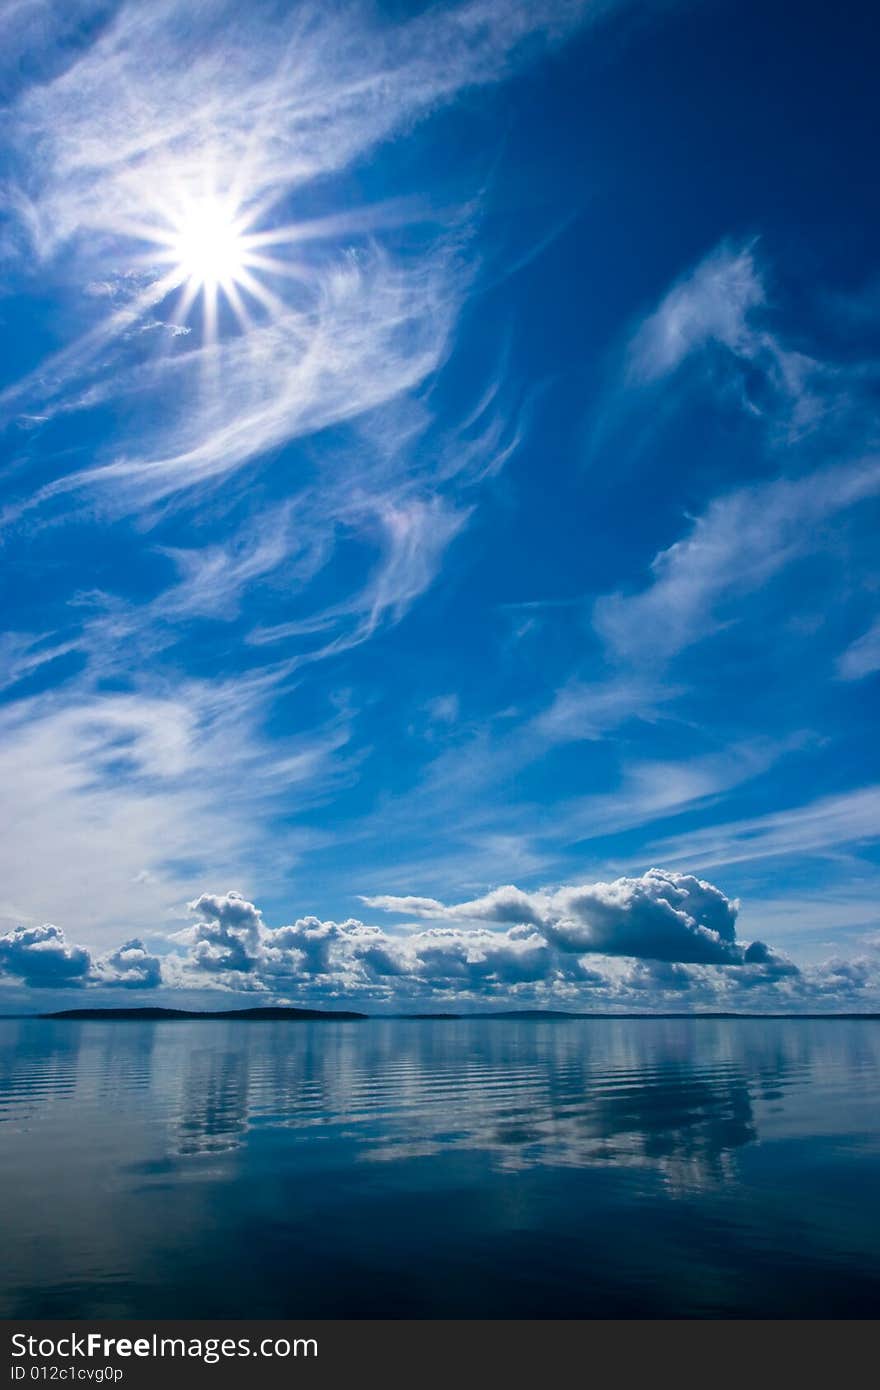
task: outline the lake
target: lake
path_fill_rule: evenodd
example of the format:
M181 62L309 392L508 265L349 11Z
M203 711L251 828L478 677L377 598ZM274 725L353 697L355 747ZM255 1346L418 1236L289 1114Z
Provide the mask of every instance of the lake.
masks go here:
M475 1020L326 1023L1 1021L0 1026L0 1314L6 1317L529 1317L876 1316L880 1302L880 1022L836 1020L598 1020Z

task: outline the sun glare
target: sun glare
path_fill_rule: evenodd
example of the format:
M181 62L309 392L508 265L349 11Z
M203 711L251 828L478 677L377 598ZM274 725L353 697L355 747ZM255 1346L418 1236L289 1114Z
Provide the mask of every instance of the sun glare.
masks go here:
M142 225L136 232L153 245L143 259L152 265L158 262L166 268L153 293L163 295L180 291L174 315L177 322L186 323L197 301L201 300L204 337L207 342L218 336L220 302L226 303L243 330L251 323L247 300L267 314L283 312L283 304L261 279L264 275L288 276L297 274L291 263L276 259L267 251L290 240L290 228L258 233L254 229L255 214L248 214L233 198L207 194L178 200L174 209L163 210L156 222Z
M215 340L222 329L236 322L241 332L253 327L253 315L276 317L286 312L286 301L271 286L272 282L303 281L306 273L301 262L287 253L300 234L297 226L289 225L258 229L267 207L244 202L232 190L221 193L209 187L199 193L172 189L157 196L148 218L126 223L126 230L150 246L140 259L151 268L161 267L160 277L151 286L148 299L153 306L169 296L176 296L172 319L181 326L200 312L205 343Z
M246 266L247 250L242 233L242 227L223 205L212 200L206 200L188 209L179 226L175 229L169 249L169 256L173 261L183 280L198 287L217 288L236 284L241 278Z

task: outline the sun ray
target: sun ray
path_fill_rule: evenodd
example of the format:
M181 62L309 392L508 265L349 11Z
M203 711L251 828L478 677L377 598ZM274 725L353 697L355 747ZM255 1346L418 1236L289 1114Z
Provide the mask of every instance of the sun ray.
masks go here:
M243 267L237 279L237 283L270 312L276 315L283 315L287 310L282 300L253 276L247 268Z
M190 280L183 284L178 302L174 312L174 320L181 325L185 324L190 310L199 290L198 284Z
M163 271L155 287L162 286L165 294L180 290L173 312L174 323L182 325L199 309L204 344L215 343L224 323L223 306L228 306L241 332L250 330L260 312L275 318L288 312L288 304L264 281L276 279L307 286L313 277L302 260L285 259L280 249L297 241L294 224L271 231L257 230L264 209L240 201L240 192L231 184L221 193L206 179L196 196L194 188L170 190L165 207L149 210L140 220L129 218L124 229L151 247L138 259Z
M243 300L238 285L234 280L229 280L224 287L224 292L240 328L245 331L253 326L253 321Z
M203 314L203 331L205 344L211 345L215 343L217 338L218 310L218 287L216 281L205 281L202 286Z
M298 280L306 283L310 278L309 274L302 265L292 262L288 262L269 256L254 254L248 251L244 263L245 267L250 270L259 269L286 278Z

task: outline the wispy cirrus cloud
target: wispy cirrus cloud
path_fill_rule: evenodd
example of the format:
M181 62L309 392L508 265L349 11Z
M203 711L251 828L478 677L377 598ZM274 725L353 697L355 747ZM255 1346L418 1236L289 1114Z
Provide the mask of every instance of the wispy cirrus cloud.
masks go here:
M421 787L428 801L447 810L465 787L468 799L455 824L476 843L492 823L520 839L538 859L562 846L633 830L699 809L714 818L726 795L817 746L818 736L789 726L776 737L739 735L735 715L725 736L712 747L701 719L689 713L695 693L734 683L720 639L708 667L698 648L713 637L753 642L766 600L799 564L821 562L839 577L838 603L851 602L846 576L852 564L850 531L880 494L880 474L865 406L869 389L863 363L839 368L787 345L755 246L726 243L680 278L641 323L629 342L617 410L641 410L640 397L692 368L684 393L729 392L754 426L765 467L756 480L718 492L696 513L682 518L680 536L653 556L642 587L524 605L545 620L559 606L591 621L601 651L588 644L578 666L542 710L515 714L445 750L429 767ZM611 788L557 798L549 819L524 797L518 808L510 793L516 774L533 767L558 747L587 741L615 747L619 772ZM780 635L794 652L810 642L820 615L799 613L797 592L785 604L787 631ZM838 674L851 678L871 672L871 629L838 660ZM678 747L674 757L638 755L639 726L660 728L662 740ZM825 681L833 674L833 659L825 657ZM411 815L425 815L413 796Z
M393 16L364 5L122 3L65 17L35 2L11 7L0 22L13 54L39 29L44 53L16 77L7 114L0 254L37 325L9 354L19 373L0 398L12 442L6 535L26 553L26 597L3 649L12 701L0 718L0 773L20 791L0 851L8 924L47 934L7 946L66 961L70 941L89 940L86 985L339 992L488 995L506 988L619 1001L686 990L697 1001L770 978L724 937L726 961L622 954L621 940L637 944L635 889L601 969L552 939L550 920L461 923L453 912L495 882L602 880L590 908L598 920L612 864L644 864L644 840L656 837L674 874L697 866L859 845L871 816L861 804L809 807L787 780L800 754L834 742L813 704L785 705L755 647L774 652L773 607L786 610L785 652L810 645L809 681L845 702L874 668L870 563L848 543L880 487L869 409L873 364L820 352L798 313L788 316L763 241L729 240L652 289L635 328L630 285L608 283L617 382L595 409L623 460L640 453L653 479L604 513L597 470L576 488L564 388L532 436L546 377L609 351L591 330L522 352L492 301L498 270L482 213L504 223L491 191L504 116L480 106L485 140L460 137L477 103L460 103L450 144L432 115L520 70L571 34L627 8L626 0L469 0ZM210 294L193 288L180 264L179 208L222 193L248 242L241 266ZM316 867L318 916L242 936L231 907L198 886L232 882L277 904L304 852L336 839L346 851ZM451 916L403 933L343 920L350 890L406 891L413 883ZM500 653L484 611L503 610L507 575L542 640ZM514 268L534 273L551 242L566 267L563 233L510 234ZM565 269L504 302L530 326L538 299L575 293ZM432 610L407 659L404 622L460 556L463 568ZM812 612L782 591L819 561L840 616L829 615L810 584ZM165 966L162 939L190 897L202 913ZM749 456L698 456L719 420ZM526 440L541 485L514 474L487 486ZM554 204L544 221L568 230L576 213ZM692 406L702 422L664 448ZM700 813L700 832L671 832Z
M540 46L557 42L585 21L603 18L614 6L583 0L509 0L503 4L470 3L433 7L399 23L387 22L364 5L296 5L283 14L276 7L254 6L245 11L223 0L184 13L174 0L122 5L85 52L58 77L23 94L16 112L22 142L41 151L29 174L45 252L82 229L129 229L140 213L145 192L160 190L162 178L200 183L205 169L219 162L236 169L242 200L263 199L346 167L377 144L467 89L501 80Z
M291 614L253 624L250 665L265 642L293 641L302 662L341 653L401 617L437 576L445 550L466 523L473 502L456 493L499 467L517 442L495 380L474 412L437 442L427 404L395 414L387 409L422 386L444 363L478 263L470 240L477 208L471 189L453 207L405 198L299 217L287 205L292 191L334 174L473 84L492 83L605 8L582 4L455 5L391 24L361 6L295 6L283 16L258 5L245 14L219 0L185 16L177 3L156 2L120 6L68 52L57 74L22 91L11 112L13 151L5 212L18 227L18 273L52 274L57 292L75 297L88 329L3 392L6 412L39 411L43 426L55 417L115 411L112 430L98 428L87 467L71 467L71 452L41 442L10 491L8 524L43 506L52 519L135 513L179 571L179 581L136 601L99 590L75 596L74 631L54 634L53 651L85 651L97 677L137 650L155 659L194 618L235 618L245 592L273 576L279 596L296 594ZM262 269L263 287L229 331L157 336L140 330L179 314L183 292L150 257L151 235L183 191L198 192L233 169L229 196L267 221L267 254L282 243L287 256ZM182 539L182 524L198 522L205 495L253 460L269 458L272 502L257 502L238 530L205 540L204 525ZM349 596L310 608L301 593L348 537L370 554ZM49 634L16 634L15 679L38 667L49 647ZM173 540L164 541L161 504L175 498ZM332 428L350 431L312 449L312 441Z
M880 460L869 457L791 479L782 478L741 489L718 498L690 525L689 534L653 558L649 587L632 594L617 593L599 597L594 608L595 627L614 655L634 663L669 660L685 648L712 635L723 624L738 619L738 602L760 589L801 555L813 553L823 544L826 520L880 494Z
M834 536L829 522L878 494L880 474L870 413L866 413L874 364L852 363L840 366L789 346L780 332L755 241L742 245L724 243L680 278L638 326L628 345L620 410L639 409L639 390L667 385L684 367L711 364L711 376L686 389L735 391L737 405L762 429L757 441L768 452L764 476L745 487L731 488L711 499L700 514L688 518L685 534L653 557L650 584L640 592L603 594L594 604L594 626L615 658L634 663L666 661L740 616L745 601L795 561L828 545ZM838 460L817 469L814 450L827 424L827 450ZM796 423L816 433L801 458Z
M67 919L105 926L115 913L143 929L163 920L193 867L220 855L240 864L275 806L323 794L350 776L349 729L336 717L276 744L264 727L295 670L346 652L402 618L438 577L445 555L472 515L478 482L501 466L518 442L517 420L498 377L476 383L479 405L439 431L428 389L447 359L480 263L473 244L483 172L419 198L389 196L358 207L339 197L332 178L467 89L497 81L608 8L584 3L456 5L393 22L362 5L240 8L217 0L193 11L164 0L93 12L72 43L39 7L18 7L19 34L41 25L45 63L40 82L23 83L9 109L2 253L25 288L51 282L65 339L3 390L0 412L29 426L7 492L6 523L14 536L69 524L130 525L139 583L77 584L56 609L58 626L13 632L6 645L8 684L50 684L60 658L70 658L59 690L9 704L0 727L0 761L19 779L31 830L54 864L39 893L30 888L21 821L10 820L5 888L9 916L53 916L52 892L76 902ZM255 274L243 288L227 286L229 323L187 304L188 288L162 258L161 239L181 202L221 189L254 229ZM230 629L216 677L191 677L194 628L220 622ZM86 884L103 864L112 882L98 908ZM260 463L260 489L250 493L242 470ZM341 582L327 584L327 567L342 552ZM88 438L87 450L70 449L70 431ZM155 758L178 747L179 765Z
M765 425L779 442L793 443L819 425L847 393L848 374L818 356L811 356L788 342L777 328L756 239L742 244L724 242L676 282L653 311L644 318L628 344L624 388L656 389L689 367Z
M102 506L111 512L147 506L183 489L216 482L254 458L374 409L419 385L443 360L463 290L452 267L451 251L441 245L413 264L392 264L380 249L346 253L320 277L307 306L285 308L243 332L176 351L173 344L163 353L130 363L102 354L103 384L92 384L83 400L86 406L131 393L136 410L131 438L115 434L107 446L117 456L94 467L68 473L39 489L24 505L29 507L69 493L97 487ZM63 375L56 388L62 401L75 385ZM84 348L89 371L93 371L93 343ZM43 376L37 386L45 407ZM294 473L290 490L298 490Z
M854 846L876 841L880 822L880 788L871 785L819 798L760 816L716 824L653 842L652 850L670 863L683 862L703 868L795 855L832 853L842 846Z
M860 680L880 670L880 617L870 627L851 643L839 657L837 667L839 677L843 680Z
M378 531L382 539L379 563L361 591L327 609L302 620L255 628L248 639L257 646L288 638L337 633L322 645L294 661L323 659L367 640L384 620L399 621L413 602L428 588L437 572L446 549L466 523L467 513L455 510L438 496L389 502L363 501L348 508L347 522L356 526Z
M629 346L628 374L631 381L642 383L654 382L678 370L692 354L717 344L736 356L754 356L759 349L760 335L752 324L754 313L766 305L765 288L756 264L753 247L723 245L685 275L669 290L655 310L643 320Z
M306 846L319 838L297 823L296 815L350 776L352 768L344 753L351 731L346 713L333 712L323 726L269 744L262 729L264 708L277 692L269 681L249 679L216 683L191 681L182 687L97 694L88 686L7 704L0 711L0 775L17 793L6 800L2 817L2 896L0 916L10 922L46 919L59 901L67 903L67 925L103 943L121 921L144 932L159 933L186 895L192 875L213 860L216 873L236 863L242 882L249 877L248 863L260 865L267 877L283 879ZM282 800L293 822L287 832L265 843L267 822Z
M259 5L247 11L217 0L184 17L174 0L153 0L147 5L123 5L55 80L26 89L14 107L12 128L23 157L6 199L40 261L52 261L64 246L72 283L101 283L130 293L103 314L99 297L90 331L5 394L7 408L26 409L31 397L64 409L131 395L145 403L130 439L113 438L102 464L59 478L38 497L93 484L110 488L109 506L138 505L224 474L280 445L352 418L412 389L441 363L468 284L462 250L474 209L467 197L458 211L399 203L277 223L291 192L333 174L467 88L500 80L519 63L609 8L589 2L470 4L431 9L402 23L385 23L363 6L296 6L284 15ZM249 280L249 311L236 295L243 331L205 344L173 339L159 352L127 331L181 291L148 257L151 233L173 210L175 197L203 194L207 182L229 183L232 201L266 224L265 287ZM423 223L407 249L381 238L383 224ZM161 393L162 417L150 420L149 402ZM290 253L280 260L271 254L279 244Z

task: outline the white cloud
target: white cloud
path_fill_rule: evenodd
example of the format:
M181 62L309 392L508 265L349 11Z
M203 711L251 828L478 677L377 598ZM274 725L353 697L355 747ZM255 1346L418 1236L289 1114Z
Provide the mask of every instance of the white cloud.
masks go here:
M95 962L95 975L102 984L112 987L128 989L157 989L161 983L161 962L158 956L151 954L140 939L133 938L105 955Z
M666 707L682 692L678 689L640 676L622 675L591 683L577 680L570 681L557 692L551 704L531 721L530 732L552 744L582 741L598 741L609 732L632 719L654 722L668 715Z
M758 334L751 324L752 313L767 302L764 287L751 246L738 248L722 246L704 260L669 291L656 310L641 324L630 345L630 379L648 382L656 380L676 370L693 353L715 342L738 356L754 356L758 346Z
M299 185L334 173L474 83L494 82L607 6L587 3L475 3L435 9L398 23L385 22L366 6L297 5L290 13L211 2L193 11L169 0L124 5L47 80L21 92L9 124L23 159L8 181L7 209L31 238L32 256L52 262L58 293L88 291L85 333L4 393L6 411L29 412L31 398L41 401L41 418L125 400L111 437L96 445L96 462L70 473L66 453L42 464L58 476L8 505L7 521L42 503L144 514L175 495L178 516L204 503L204 491L253 460L323 432L319 457L273 458L273 490L288 498L281 506L257 507L235 537L164 548L180 569L180 582L136 608L108 597L107 612L86 625L78 644L106 674L114 649L154 654L170 643L166 630L195 617L235 618L245 590L270 578L299 595L346 535L376 548L370 574L347 600L253 630L254 643L322 634L299 661L331 656L367 639L384 621L397 622L435 578L448 545L466 523L472 507L440 492L497 469L516 444L516 421L505 417L495 380L477 410L439 443L425 439L434 422L426 406L391 412L444 363L477 262L468 241L476 206L467 194L455 208L402 199L289 224L280 274L267 273L265 303L250 306L239 331L155 342L139 329L152 323L169 285L145 253L147 233L181 193L198 194L206 177L233 178L233 196L277 229L281 205ZM19 673L38 660L23 633ZM327 441L328 426L349 431Z
M837 664L838 674L841 679L849 681L862 679L880 669L880 617L841 654Z
M185 990L191 1000L205 990L298 1002L374 1001L379 1005L452 1007L491 1001L512 1007L545 1006L572 1010L739 1009L773 1010L865 1008L880 998L880 958L874 951L847 961L837 957L801 969L762 942L739 943L735 929L738 906L712 884L685 874L653 869L640 877L529 893L509 886L464 903L446 905L435 899L385 896L370 900L382 910L433 919L435 924L393 934L355 919L338 922L308 916L277 928L266 927L260 909L237 892L205 893L188 905L195 923L177 934L170 954L155 956L135 937L93 962L87 949L70 943L58 927L19 928L0 938L0 974L38 988L144 989Z
M51 923L38 926L19 926L0 937L0 972L20 979L31 988L56 988L83 985L91 967L91 958L87 949L67 943L62 930Z
M415 498L397 501L376 499L348 508L348 523L379 536L381 560L361 590L343 601L304 620L253 629L249 640L256 645L317 633L337 633L303 659L314 660L336 654L369 639L383 621L398 622L434 580L446 549L466 524L467 514L435 496L429 499Z
M386 23L364 5L332 6L299 3L284 14L269 6L242 7L216 0L193 10L171 0L123 4L89 48L53 81L32 88L20 100L16 114L22 143L41 156L31 162L47 251L78 230L127 226L143 215L144 200L160 195L170 179L198 182L207 164L235 169L243 196L253 199L333 173L470 86L498 81L532 53L534 41L557 41L590 16L603 17L613 6L574 0L483 2L433 7L398 24Z
M424 705L425 712L433 723L443 725L453 725L458 722L460 715L460 701L458 695L454 693L435 696Z
M258 910L235 894L203 896L189 906L199 920L175 938L190 948L186 957L168 956L164 963L165 980L180 987L210 986L276 994L302 990L343 997L349 994L391 998L396 992L495 990L527 981L545 980L553 971L553 953L538 932L469 930L434 928L397 937L355 919L335 923L310 916L274 929L264 927ZM578 974L576 962L568 970Z
M306 527L297 528L298 515L294 504L286 503L264 511L247 522L236 535L221 537L211 543L190 547L163 547L164 551L178 568L178 581L164 591L138 616L132 614L132 622L139 627L145 622L152 628L159 623L179 621L205 616L230 619L237 616L244 590L284 566L286 580L307 581L324 560L325 551L313 542Z
M712 376L715 384L725 393L733 392L740 405L752 416L760 417L788 443L811 430L824 417L839 386L839 371L787 345L771 326L766 287L753 242L740 246L725 242L678 281L651 314L642 322L629 344L627 385L655 388L688 365L713 369L720 354L721 370Z
M836 959L801 968L762 942L738 942L735 927L739 905L713 885L690 875L655 869L639 877L530 893L508 886L465 903L447 905L429 898L382 896L364 900L374 908L406 916L434 919L432 927L408 927L398 935L353 919L338 923L309 916L273 930L264 926L258 909L234 894L205 896L190 907L201 920L180 937L192 948L187 956L167 956L162 964L166 983L182 988L210 987L298 1000L358 998L402 1005L434 1000L449 1006L490 1000L516 1007L540 1004L571 1009L739 1008L756 1010L866 1007L880 992L880 963L873 953L853 960ZM227 936L228 964L203 948L214 945L219 931Z
M278 861L293 862L306 830L264 835L268 811L282 791L300 807L348 777L347 730L339 718L269 753L261 724L273 696L296 667L344 652L405 615L432 583L474 506L461 492L499 467L517 442L517 418L504 407L499 380L479 384L479 407L441 435L425 399L413 395L445 361L477 263L468 238L477 212L470 190L442 209L403 199L294 222L287 229L285 275L266 277L272 293L237 329L204 342L198 324L190 334L143 332L174 320L163 274L150 259L146 234L181 191L193 192L206 171L233 178L239 203L275 227L303 183L323 180L315 197L332 201L330 176L472 85L495 81L608 6L588 3L470 3L388 23L368 7L297 6L282 17L274 7L148 1L121 5L18 95L8 115L12 150L5 210L18 224L9 252L23 281L52 274L53 290L85 332L4 393L2 408L41 419L108 406L115 423L108 437L95 431L94 462L71 473L67 451L41 457L42 487L12 501L9 518L44 502L53 521L136 512L139 529L173 519L173 543L150 542L177 570L176 580L138 600L96 591L73 596L64 632L14 634L6 646L12 684L62 655L77 653L87 664L62 693L11 704L0 717L0 769L17 788L0 855L7 919L39 920L60 904L70 930L93 929L103 941L117 920L148 934L218 865L237 875L256 863L276 881ZM187 623L241 618L253 588L272 584L272 621L255 620L240 660L250 666L268 641L288 644L277 666L234 682L180 679ZM343 543L362 561L347 594L314 600L309 587ZM268 454L272 485L249 496L234 472Z
M69 930L88 932L90 941L107 942L123 921L132 932L156 933L207 874L240 873L242 882L258 867L269 882L283 878L310 840L308 832L295 827L266 839L266 820L283 795L289 809L304 809L349 774L343 749L349 735L346 717L337 714L312 732L269 744L261 732L261 717L275 687L246 681L211 684L188 681L160 690L97 694L87 687L9 704L0 711L0 779L9 790L0 813L0 880L4 884L2 914L9 920L40 921L62 907Z
M630 662L663 662L739 615L734 606L742 597L762 587L800 555L811 552L821 541L816 529L827 518L880 493L880 461L870 457L865 460L819 471L798 479L780 479L743 488L716 499L690 526L689 534L654 557L650 586L634 594L615 593L598 598L594 608L595 627L614 655Z
M748 959L746 948L736 941L735 924L739 904L729 900L713 885L681 873L652 869L639 878L622 878L609 883L586 884L530 894L511 886L498 889L479 899L447 906L435 900L383 896L366 898L367 904L387 911L459 921L486 921L529 925L538 930L555 950L582 954L593 953L680 962L741 964Z
M776 741L759 738L736 741L720 751L677 759L623 759L617 790L584 796L559 805L554 823L556 842L573 843L610 835L710 805L728 792L766 773L788 753L801 747L804 741L803 735L794 734L787 739Z
M575 981L588 988L606 981L593 957L610 956L675 964L690 963L755 969L762 977L791 974L793 968L759 942L747 947L736 940L737 905L713 885L688 875L654 869L640 877L529 893L509 885L472 901L446 906L433 899L382 897L365 900L384 911L436 919L443 924L395 935L353 919L340 923L308 917L278 928L266 928L260 909L237 892L203 893L188 905L195 924L175 934L174 941L186 954L171 954L160 963L136 938L103 956L93 971L89 951L68 945L58 928L19 929L0 940L3 966L9 974L43 984L96 982L130 988L155 987L161 979L176 987L209 986L274 993L309 987L334 994L427 991L500 992L526 983ZM676 989L687 987L683 981L669 977Z
M537 51L615 6L583 0L507 1L436 7L398 23L383 22L368 6L297 5L285 16L266 6L239 7L215 0L193 11L172 0L125 4L55 79L27 88L15 105L9 126L21 153L18 187L10 180L8 198L42 259L64 255L68 276L80 284L110 285L109 307L93 297L90 331L5 394L6 404L24 410L31 395L66 410L120 395L145 402L127 439L114 439L114 458L48 485L37 501L72 487L103 485L108 507L132 507L219 477L282 444L349 420L409 391L442 363L470 276L461 252L474 211L468 196L459 211L400 203L290 225L285 229L292 254L274 268L242 331L199 347L195 341L134 349L129 330L154 314L168 290L167 277L142 259L150 228L166 215L175 198L203 194L206 176L232 181L232 193L244 209L261 210L278 236L276 206L303 184L333 174L470 86L498 81ZM393 227L408 219L422 225L407 252L382 243L383 224ZM148 409L161 393L162 411Z
M650 850L671 863L684 862L704 868L776 857L832 852L841 846L876 843L880 829L880 786L867 786L836 795L822 797L803 805L790 807L765 815L710 826L654 842Z
M464 288L459 264L453 249L442 242L411 264L395 264L377 247L365 254L344 253L318 277L307 306L285 308L245 331L181 352L173 350L130 366L102 352L101 368L112 370L102 391L123 395L136 390L149 409L137 411L130 438L113 437L114 459L50 482L33 500L40 501L85 487L101 489L103 505L113 511L138 508L186 488L215 481L280 446L357 417L418 386L443 361ZM93 343L84 347L83 369L91 370ZM68 375L60 382L65 394L76 385Z

